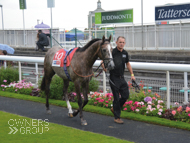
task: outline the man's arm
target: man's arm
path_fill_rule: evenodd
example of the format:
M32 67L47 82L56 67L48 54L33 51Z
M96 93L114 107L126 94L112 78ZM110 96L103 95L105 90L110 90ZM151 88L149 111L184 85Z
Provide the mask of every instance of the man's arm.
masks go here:
M132 68L130 62L129 62L127 63L126 64L127 68L131 75L131 81L132 79L135 80L135 79Z

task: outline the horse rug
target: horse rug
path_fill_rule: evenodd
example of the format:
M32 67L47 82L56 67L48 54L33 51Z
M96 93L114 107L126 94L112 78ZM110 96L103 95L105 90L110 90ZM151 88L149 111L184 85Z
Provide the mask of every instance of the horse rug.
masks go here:
M64 67L64 64L66 64L66 67L70 66L70 63L75 52L78 48L74 48L70 50L62 49L59 50L59 52L58 50L54 56L53 63L52 61L52 66L60 67Z
M69 80L71 81L71 79L68 73L67 69L68 65L69 67L73 56L75 52L78 48L74 48L70 50L62 49L61 49L57 52L56 53L54 56L53 63L52 61L52 66L61 67L63 67L66 75Z

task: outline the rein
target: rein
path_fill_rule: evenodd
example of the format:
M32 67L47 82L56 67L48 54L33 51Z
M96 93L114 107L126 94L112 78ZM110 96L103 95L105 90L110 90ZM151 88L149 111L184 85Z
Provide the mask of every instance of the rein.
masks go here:
M71 62L70 65L75 74L81 77L91 77L92 76L97 77L101 74L103 70L102 70L95 76L93 72L92 74L85 76L81 75L76 72L72 66ZM103 59L103 63L100 64L95 71L96 72L104 62L104 60L107 60L112 59L110 58L106 58L104 59ZM99 51L100 49L100 45L97 50L93 56L94 57ZM102 50L101 53L102 55Z
M71 67L75 74L81 77L91 77L92 76L97 77L101 74L102 70L99 72L100 73L95 76L93 72L92 74L85 76L81 75L76 72L72 66L72 64L70 62ZM95 71L95 72L99 69L102 64L102 62L97 68ZM99 51L100 47L99 47L95 54L93 55L96 55Z
M102 72L102 70L95 76L93 72L92 74L85 76L81 75L77 73L74 69L70 63L72 69L74 72L76 74L81 77L92 77L90 76L98 77ZM102 62L97 68L95 71L95 72L99 69L102 64Z

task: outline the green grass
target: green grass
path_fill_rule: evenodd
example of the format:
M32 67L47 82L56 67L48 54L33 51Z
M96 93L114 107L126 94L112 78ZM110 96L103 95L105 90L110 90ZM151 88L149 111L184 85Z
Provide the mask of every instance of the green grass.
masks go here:
M190 132L190 124L188 123L177 121L173 121L162 118L155 117L151 116L147 116L130 112L121 111L121 118L123 118L140 121L148 123L160 125L170 127L182 129L189 130ZM45 103L45 98L35 97L27 95L23 95L19 94L6 92L0 91L0 96L8 97L13 98L21 99L24 100L28 100L38 102ZM89 105L86 105L83 110L89 112L91 112L105 115L112 116L114 115L110 112L110 109L106 108ZM65 101L49 99L49 102L50 104L64 107L67 107L67 105ZM77 109L79 104L71 102L70 105L71 103L72 108ZM51 110L51 105L50 108Z
M125 140L122 140L112 137L99 134L85 131L83 131L69 127L52 123L43 122L38 125L38 123L36 119L35 122L32 127L32 124L28 124L33 119L13 114L0 111L0 141L3 143L27 143L64 143L76 143L74 142L81 143L129 143L133 143ZM15 120L17 120L24 121L23 125L19 124L17 127ZM17 133L15 128L13 132L10 131L12 130L8 127L14 128L12 127L16 127L18 129ZM38 129L39 127L39 132L36 128Z

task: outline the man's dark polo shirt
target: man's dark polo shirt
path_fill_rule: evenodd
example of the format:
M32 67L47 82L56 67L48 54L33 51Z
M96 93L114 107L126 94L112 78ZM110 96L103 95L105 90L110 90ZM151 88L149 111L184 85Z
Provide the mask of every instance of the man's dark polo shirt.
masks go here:
M129 62L128 53L128 52L124 50L121 52L117 49L117 47L113 49L112 53L113 59L115 66L113 70L110 70L110 75L121 76L125 75L124 74L125 67L125 63L128 63Z

